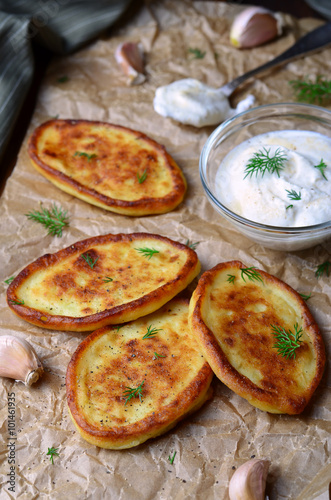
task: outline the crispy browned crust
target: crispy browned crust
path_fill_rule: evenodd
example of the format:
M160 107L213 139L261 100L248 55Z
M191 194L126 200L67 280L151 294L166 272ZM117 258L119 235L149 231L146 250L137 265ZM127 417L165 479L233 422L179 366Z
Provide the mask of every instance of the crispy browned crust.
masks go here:
M7 289L7 303L14 313L21 318L33 324L44 328L68 331L91 331L106 325L127 322L154 311L170 300L190 283L200 271L200 264L196 252L187 246L174 241L160 235L144 233L132 233L130 234L109 234L82 240L53 254L45 254L24 268L13 281ZM155 285L155 289L144 295L126 303L117 305L99 312L81 317L54 315L33 308L21 303L22 299L19 295L21 288L31 276L41 270L47 269L70 256L79 256L88 252L98 255L93 249L94 246L118 242L133 242L138 245L140 240L144 240L146 237L151 241L162 242L168 245L173 251L172 259L181 254L186 256L184 265L173 279L168 279L166 267L164 272L165 283L159 286ZM73 284L58 277L57 282L63 289L62 299L65 299L65 290ZM92 270L84 264L84 273L89 272L92 278L94 272L97 271L97 265ZM146 267L150 261L144 258ZM107 276L107 270L103 270L103 276ZM118 263L119 273L121 270L121 263ZM128 285L134 288L134 283ZM139 275L135 278L139 281Z
M186 191L186 181L181 170L174 160L166 151L164 147L141 132L117 125L97 121L77 120L50 120L36 128L29 141L28 152L33 165L40 173L59 188L87 202L110 211L131 216L139 216L165 213L172 210L182 202ZM95 174L91 170L91 183L85 184L80 182L53 167L41 159L41 154L47 153L50 157L72 162L73 154L71 140L87 132L88 127L99 126L107 130L115 130L124 133L127 140L129 136L136 146L138 139L141 144L141 151L135 152L132 162L132 168L129 173L131 178L135 180L134 191L142 193L142 198L135 200L129 200L112 198L93 188L92 179ZM103 147L98 166L98 177L104 179L117 177L121 166L120 161L121 154L130 157L130 148L114 142ZM161 159L171 179L172 187L170 192L163 196L143 196L146 185L153 180L153 172L162 168L157 161ZM60 133L61 141L47 146L47 149L40 146L41 139L46 130L52 127ZM139 159L143 160L147 173L147 180L141 184L137 181L137 173L142 174L139 168ZM153 152L146 161L144 145L150 145ZM84 164L85 169L91 166L85 159L75 158L76 164ZM111 147L116 148L116 161L110 157ZM101 148L100 141L96 138L96 148ZM157 179L154 186L157 191ZM106 160L102 163L102 158Z
M113 328L108 326L92 333L78 346L69 363L66 376L67 402L71 418L82 437L92 444L105 448L114 449L130 448L162 434L174 427L177 423L188 415L198 410L212 395L211 384L213 373L207 362L203 360L195 341L187 348L187 333L176 336L176 355L172 355L172 341L167 338L167 331L163 339L158 337L148 340L141 340L141 332L137 330L137 337L121 341L122 352L119 358L107 365L104 360L100 360L101 369L98 375L97 388L103 392L107 378L115 369L117 377L123 377L123 387L118 386L110 397L106 407L103 411L104 416L100 423L92 412L93 424L85 415L85 408L81 408L78 395L79 385L86 375L80 371L79 366L87 351L95 350L96 342L108 333ZM134 397L126 407L123 392L128 383L132 387L137 387L141 382L144 377L142 403ZM156 313L162 315L172 311L174 304L182 303L188 308L188 299L175 298ZM146 408L143 412L143 418L138 414L130 424L120 415L126 411L134 414L146 404ZM187 382L187 364L195 364L199 366ZM135 359L141 359L141 367L130 368L133 352ZM174 391L175 394L171 402L163 405L161 401ZM168 354L163 358L153 359L154 350ZM94 388L91 375L89 375L88 390L93 392ZM155 321L152 315L146 317L146 323ZM109 339L105 339L105 349L110 348ZM108 396L103 394L102 402L103 406ZM125 327L121 329L125 338ZM162 390L157 383L160 379ZM186 385L182 386L183 378ZM109 418L108 424L104 421Z
M190 305L189 322L192 333L198 341L202 351L217 377L232 390L260 409L274 413L298 414L302 412L310 400L322 377L326 360L324 343L318 327L305 302L297 292L284 282L262 270L258 270L264 282L269 285L283 291L284 295L291 296L300 311L303 330L309 337L309 343L304 341L296 353L296 359L287 359L281 356L273 346L276 341L275 337L270 333L272 324L282 326L281 319L273 309L272 305L264 312L260 314L256 323L250 321L245 311L246 306L254 304L248 291L247 296L236 299L235 293L227 295L225 300L231 301L231 308L235 313L236 319L226 324L226 332L223 339L232 347L236 342L233 332L240 337L243 355L242 361L247 364L251 362L263 375L262 383L258 385L235 369L229 361L213 331L205 324L202 308L203 301L209 293L219 272L228 270L230 275L233 270L247 267L238 261L233 261L219 264L202 275L193 294ZM309 349L315 354L315 365L313 375L303 391L298 391L295 380L297 367L302 358ZM248 290L255 285L248 281ZM262 329L262 334L254 335Z

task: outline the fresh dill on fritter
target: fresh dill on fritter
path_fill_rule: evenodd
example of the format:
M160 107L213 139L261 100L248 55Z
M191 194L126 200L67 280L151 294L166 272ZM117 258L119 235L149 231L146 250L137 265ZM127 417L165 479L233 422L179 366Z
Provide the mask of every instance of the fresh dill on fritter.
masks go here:
M155 248L149 248L146 247L142 248L135 248L135 250L139 252L145 257L149 260L154 256L154 254L160 253L158 252L160 251L153 249Z
M88 253L84 254L83 254L80 256L84 259L91 269L93 269L95 265L99 258L98 256L94 261Z
M272 347L277 348L279 354L287 359L296 358L296 349L299 348L302 342L301 338L302 336L302 328L299 329L297 322L294 326L294 334L289 328L288 332L285 328L274 325L270 325L272 329L272 333L275 337L277 341Z
M263 280L260 273L254 267L251 267L247 268L242 268L240 269L241 273L241 277L246 283L245 276L248 280L253 281L258 281L263 283Z
M123 393L123 397L125 398L125 405L126 405L128 401L135 397L139 397L141 403L142 401L142 391L145 380L139 386L135 388L127 387Z

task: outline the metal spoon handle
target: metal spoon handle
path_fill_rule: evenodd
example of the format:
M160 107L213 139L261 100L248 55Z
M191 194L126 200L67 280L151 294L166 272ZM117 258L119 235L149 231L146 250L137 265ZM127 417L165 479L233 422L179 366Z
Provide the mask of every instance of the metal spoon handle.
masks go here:
M298 40L297 42L284 52L275 58L268 62L236 78L219 89L228 97L233 93L236 88L249 78L259 73L276 66L308 53L324 47L331 43L331 22L330 22L310 32Z

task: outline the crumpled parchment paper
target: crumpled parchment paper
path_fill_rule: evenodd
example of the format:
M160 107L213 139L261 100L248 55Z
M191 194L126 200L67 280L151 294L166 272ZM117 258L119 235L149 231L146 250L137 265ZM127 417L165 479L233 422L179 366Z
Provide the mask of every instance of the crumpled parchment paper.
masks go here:
M267 485L270 500L326 498L331 474L330 455L331 383L329 366L309 406L300 416L274 415L260 411L235 394L214 377L214 396L203 408L163 436L130 450L116 451L100 449L85 442L75 430L66 406L65 381L66 368L73 352L86 334L49 331L35 327L14 316L6 304L6 279L16 274L29 263L45 253L52 253L81 239L99 234L140 231L162 234L180 242L198 243L196 248L204 271L222 261L237 259L275 275L302 293L313 294L308 304L322 332L329 359L331 334L330 277L315 278L316 267L330 257L330 247L326 244L302 251L287 253L266 249L240 235L218 216L205 197L199 178L198 166L200 150L214 127L197 129L163 118L154 112L152 103L156 87L184 77L193 77L216 87L276 56L295 42L297 38L321 24L319 20L285 17L287 28L282 37L262 47L241 51L229 45L229 28L234 16L242 8L227 3L160 0L144 4L124 26L73 55L52 61L43 83L27 137L38 124L53 116L107 121L137 129L163 144L181 167L189 184L185 201L174 211L164 215L134 218L117 215L89 205L59 190L40 175L30 164L25 141L22 145L17 164L2 195L0 227L1 250L0 316L1 334L12 334L28 340L35 348L46 370L42 380L30 388L6 378L0 379L0 445L1 475L0 498L107 499L135 500L164 499L228 499L228 483L236 467L253 457L270 459L271 463ZM243 85L233 98L233 105L250 93L255 95L257 104L293 101L294 95L287 81L309 75L329 75L331 70L331 48L271 71ZM144 47L147 79L141 86L127 86L127 79L115 60L114 53L118 44L124 41L141 42ZM70 225L61 238L48 236L44 227L27 219L24 214L39 207L40 201L46 208L56 201L70 214ZM14 393L16 439L9 436L8 395ZM9 490L10 470L9 458L10 442L15 454L15 492ZM46 454L49 447L58 447L59 457L54 457L54 466ZM194 59L188 48L197 48L206 53L204 59ZM177 452L172 466L167 458ZM63 76L68 77L64 83L57 82Z

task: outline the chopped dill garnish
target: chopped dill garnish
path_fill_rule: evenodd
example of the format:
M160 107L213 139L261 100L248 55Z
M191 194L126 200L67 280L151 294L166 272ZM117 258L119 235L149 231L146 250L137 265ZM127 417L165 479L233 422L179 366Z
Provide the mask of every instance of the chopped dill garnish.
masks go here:
M244 179L248 176L252 177L254 173L256 176L260 173L263 177L266 172L272 173L277 173L278 177L280 176L279 173L284 168L284 164L287 159L286 153L282 152L278 147L273 156L270 155L270 148L267 150L264 146L262 149L255 153L248 163L245 169L245 174Z
M228 278L227 281L232 284L234 284L235 279L235 275L228 274L228 276L227 274Z
M188 238L185 244L185 245L194 250L195 250L198 245L201 242L192 242L192 244Z
M152 325L149 325L147 329L147 333L141 339L152 338L160 331L162 331L162 329L152 328Z
M129 400L130 401L133 397L139 397L141 403L142 401L142 389L145 381L144 381L136 388L134 388L126 387L126 389L123 393L123 397L125 398L125 406Z
M327 166L323 160L322 158L319 164L314 166L314 168L315 168L319 169L322 175L325 180L328 180L326 176L324 171L327 167Z
M15 278L14 276L13 276L9 278L5 280L4 279L4 283L7 283L5 284L10 285Z
M60 77L57 80L58 83L64 83L68 81L69 81L69 77L66 75L64 75Z
M142 255L150 260L153 256L155 254L159 253L159 251L154 249L155 248L149 248L146 247L142 248L135 248L135 250L141 253L142 253Z
M285 328L274 325L270 325L273 330L272 334L276 337L277 341L273 346L273 347L278 349L278 353L287 359L295 358L296 356L295 350L300 347L302 334L302 328L298 329L298 323L294 324L295 334L290 329L286 332Z
M318 278L322 276L325 273L328 278L330 273L331 267L331 262L327 260L318 266L316 272L315 271L315 276Z
M259 272L254 267L250 267L248 268L244 268L240 269L241 273L241 277L246 283L245 277L246 277L251 281L259 281L263 283L263 280Z
M89 162L93 159L97 157L97 155L95 154L89 154L85 152L77 151L74 154L74 156L77 156L87 158L87 159Z
M148 174L147 173L147 169L145 169L140 177L138 171L137 173L137 177L139 184L142 184L146 179Z
M62 235L62 230L69 225L69 220L67 215L67 211L64 211L61 207L57 207L54 203L50 210L46 209L41 204L41 211L34 210L26 214L25 214L29 219L39 223L43 225L47 228L49 234L59 237L63 236Z
M118 333L120 329L124 327L125 325L126 324L122 324L112 327L117 330L115 331Z
M331 80L327 80L323 75L317 75L314 80L308 78L301 80L293 80L289 82L293 89L295 93L296 97L298 101L312 103L316 102L320 104L325 103L331 98Z
M292 200L298 201L301 200L301 192L297 193L296 191L292 189L290 192L290 190L286 190L286 191L288 194L288 198Z
M156 352L154 352L155 359L156 358L162 358L167 357L165 355L161 355Z
M113 280L113 278L106 276L102 281L106 283L112 282Z
M95 265L99 258L98 256L94 261L88 253L85 254L82 254L81 256L87 263L90 267L92 269L93 269Z
M54 463L53 458L54 456L58 456L59 457L58 449L60 448L50 447L52 448L48 448L48 452L45 454L50 456L50 460L53 465Z
M188 52L193 55L193 59L203 59L205 57L206 53L207 52L202 52L200 49L196 48L190 48L189 47Z
M10 302L16 305L25 305L25 304L24 300L18 301L11 299L10 298Z

